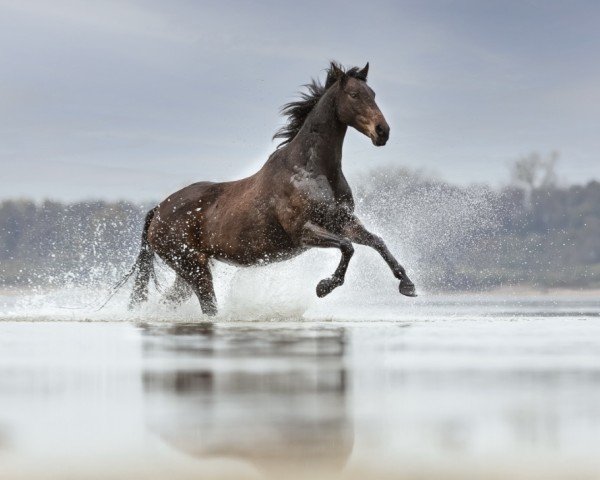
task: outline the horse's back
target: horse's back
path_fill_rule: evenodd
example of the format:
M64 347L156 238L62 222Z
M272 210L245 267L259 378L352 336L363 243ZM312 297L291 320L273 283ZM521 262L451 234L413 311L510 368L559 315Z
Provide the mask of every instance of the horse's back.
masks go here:
M272 256L289 253L295 249L279 224L272 207L272 195L266 195L260 177L255 176L236 181L218 183L210 182L200 182L192 184L172 194L158 205L156 214L150 227L148 236L151 246L163 259L176 258L193 251L236 264L248 265Z
M204 181L191 184L170 195L159 205L159 209L161 206L170 207L177 206L182 206L199 203L209 203L213 201L222 189L221 184L215 182Z
M178 255L182 245L192 246L195 242L193 237L195 233L200 231L204 211L217 199L222 189L218 183L204 181L189 185L170 195L159 204L148 231L149 242L154 250L163 258L171 255Z

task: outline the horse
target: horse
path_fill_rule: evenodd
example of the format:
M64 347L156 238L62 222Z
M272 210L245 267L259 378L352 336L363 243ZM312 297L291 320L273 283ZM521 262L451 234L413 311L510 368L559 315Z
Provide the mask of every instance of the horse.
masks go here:
M369 65L346 69L336 62L330 62L325 83L312 79L298 99L283 106L280 112L287 117L287 123L274 134L273 139L283 139L259 171L245 179L219 183L204 181L192 184L172 194L147 213L143 228L140 252L129 274L136 274L130 300L132 308L148 299L148 283L154 274L154 261L157 254L176 274L175 282L165 294L164 301L177 305L196 294L203 314L211 316L218 312L211 270L212 259L239 266L250 266L289 259L315 247L340 249L341 259L333 275L320 281L316 287L317 297L324 297L343 284L348 265L354 252L353 243L371 247L379 253L399 281L399 292L408 297L416 296L415 285L409 278L404 267L397 261L381 238L367 230L354 213L355 204L351 189L342 171L342 147L348 127L352 127L371 139L374 146L384 146L389 138L390 128L375 101L375 92L367 83Z

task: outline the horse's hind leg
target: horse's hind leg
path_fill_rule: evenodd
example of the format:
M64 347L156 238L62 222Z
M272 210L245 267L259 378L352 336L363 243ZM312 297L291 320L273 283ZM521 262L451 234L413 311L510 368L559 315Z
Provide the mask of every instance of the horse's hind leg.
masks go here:
M179 275L177 275L173 284L169 289L163 296L162 302L166 304L179 305L189 299L193 295L193 291L190 285Z
M198 298L201 305L202 312L207 315L212 316L216 315L217 311L217 307L216 298L214 290L212 274L208 260L201 268L200 266L197 277L197 282L193 288Z
M215 315L217 312L217 305L214 291L212 275L209 263L209 259L204 253L185 257L177 263L174 267L176 271L191 288L198 298L201 306L202 312L207 315Z
M400 280L399 290L401 294L412 297L416 296L415 285L409 278L404 268L395 258L391 253L382 239L376 235L368 231L356 217L352 217L349 223L346 224L343 231L352 242L368 246L376 250L386 262L392 271L395 277Z
M342 256L340 262L333 275L326 279L321 280L316 288L317 296L324 297L337 287L343 284L347 268L354 251L351 243L348 239L330 232L325 229L310 222L308 222L304 227L302 235L302 242L304 246L338 248L341 250Z

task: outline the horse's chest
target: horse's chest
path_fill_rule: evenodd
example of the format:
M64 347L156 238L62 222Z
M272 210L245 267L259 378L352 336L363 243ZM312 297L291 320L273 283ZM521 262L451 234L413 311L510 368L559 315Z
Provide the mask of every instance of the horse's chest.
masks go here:
M336 199L332 186L325 175L314 175L302 170L293 175L291 179L292 185L299 200L313 207L325 207L333 205Z
M292 175L291 182L294 192L292 200L293 209L297 215L296 220L300 223L309 220L324 224L335 223L338 218L344 215L347 210L351 210L352 206L346 200L346 196L336 188L326 176L321 174L316 175L304 170L299 170Z

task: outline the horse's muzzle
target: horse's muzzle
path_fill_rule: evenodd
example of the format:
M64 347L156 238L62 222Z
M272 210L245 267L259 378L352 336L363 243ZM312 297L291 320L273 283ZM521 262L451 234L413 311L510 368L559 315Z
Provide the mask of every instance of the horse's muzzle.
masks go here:
M389 138L390 129L387 123L378 123L375 128L375 135L372 140L374 145L379 146L384 146L387 142Z

